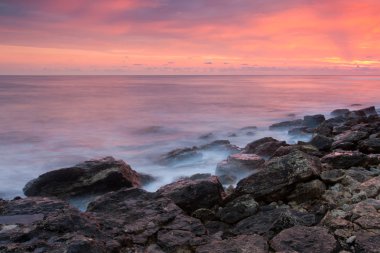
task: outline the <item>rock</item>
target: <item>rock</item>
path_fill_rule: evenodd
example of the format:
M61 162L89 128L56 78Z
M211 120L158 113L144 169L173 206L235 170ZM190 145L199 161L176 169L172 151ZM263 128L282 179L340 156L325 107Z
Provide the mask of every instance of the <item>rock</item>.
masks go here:
M217 215L220 219L222 221L231 224L235 223L241 220L254 214L258 211L259 205L253 198L252 196L248 195L243 195L241 196L236 198L224 205L224 207L220 208L217 213Z
M376 253L380 253L380 234L378 233L372 233L370 232L365 231L358 233L354 236L356 236L355 245L356 252Z
M338 169L335 169L331 170L323 171L320 176L321 176L321 178L325 183L332 184L336 183L340 181L345 177L346 173L344 170Z
M270 137L266 137L264 138L263 138L247 144L243 151L243 153L250 154L256 154L258 155L266 158L272 156L278 148L283 146L287 146L286 142L282 141L279 141Z
M99 252L103 253L117 251L121 250L121 245L113 238L100 230L97 221L90 215L81 213L61 200L37 197L9 201L5 201L0 204L0 217L8 217L7 223L14 223L2 228L0 234L0 252L31 252L31 248L35 252ZM4 218L0 218L0 223L4 222Z
M334 141L331 148L336 149L340 148L345 149L355 149L356 144L361 140L366 138L370 135L366 132L362 131L356 131L348 130L334 137Z
M378 176L361 183L359 189L366 193L366 197L370 198L374 198L380 194L380 176Z
M218 235L223 234L229 230L230 226L228 224L218 221L216 221L212 220L214 221L209 221L205 222L205 226L207 230L209 235L213 235L217 234Z
M303 125L307 127L314 128L318 126L323 122L325 121L325 119L324 115L320 114L316 114L318 115L310 115L304 116Z
M322 151L326 151L330 150L331 147L333 142L333 139L320 134L316 134L312 139L310 142L310 144Z
M347 115L350 111L349 109L337 109L333 111L329 114L334 117L343 116Z
M206 179L212 176L211 173L199 173L195 174L189 177L188 179L193 180Z
M275 237L271 240L270 244L272 248L276 251L289 252L293 251L300 252L316 252L333 253L337 248L337 242L334 237L329 233L327 229L320 227L315 227L295 226L281 232Z
M163 186L156 192L161 195L169 198L173 200L175 204L176 204L188 213L191 213L198 209L203 208L210 208L217 204L221 202L224 192L223 188L221 184L216 176L213 176L207 179L193 180L180 180L176 182Z
M209 139L214 138L214 134L211 132L209 133L204 134L200 136L199 135L199 139L204 139L202 140L206 139Z
M367 169L360 167L353 167L346 171L347 176L348 175L357 181L362 183L372 178L380 175L380 170L374 170L376 169L368 170Z
M278 123L273 124L268 128L271 130L281 130L288 129L294 127L301 127L303 124L303 120L301 119L297 119L299 120L286 121Z
M324 163L330 164L334 169L347 169L351 167L358 166L362 165L365 161L366 158L364 154L360 152L356 151L335 151L321 158L321 162Z
M313 132L310 128L306 127L296 127L298 128L293 128L288 131L288 134L292 136L309 136Z
M262 167L265 162L265 160L259 156L255 154L235 154L230 156L225 160L219 163L218 163L215 174L220 177L223 176L228 176L236 178L242 178L249 175L253 173Z
M200 220L203 222L208 221L214 220L216 216L214 212L212 210L204 208L200 208L202 209L197 209L197 210L193 212L191 216Z
M311 145L307 144L295 144L297 145L282 146L277 149L273 155L272 158L274 157L278 157L283 156L295 151L296 150L301 151L309 155L314 156L320 157L323 156L321 152L315 147Z
M365 139L367 140L360 141L358 146L359 150L365 153L380 153L380 138L371 138L369 139Z
M159 246L163 252L176 252L182 250L188 250L192 247L197 246L197 241L202 239L206 235L206 230L202 223L197 219L188 216L171 200L156 193L150 193L141 189L131 188L109 193L99 197L93 202L89 204L87 212L98 219L102 228L110 237L124 239L129 247L139 245L143 247L140 251L136 250L130 252L146 252L144 248L153 243Z
M318 199L323 194L326 189L326 185L321 181L317 179L314 180L309 182L297 184L294 190L286 198L290 201L302 202L310 200Z
M303 182L318 176L321 171L321 165L318 158L310 156L300 151L295 151L287 155L273 158L266 162L265 168L254 174L238 182L235 194L252 194L254 198L262 198L277 192L286 187L299 182ZM286 190L283 194L287 194Z
M281 231L285 229L296 225L300 225L311 226L315 224L316 220L314 215L312 214L305 213L286 208L276 208L278 209L261 210L256 214L249 217L238 222L232 230L232 233L237 235L244 234L257 234L262 235L267 238L271 238Z
M363 109L361 109L356 112L363 112L367 117L370 116L374 115L378 115L376 110L374 106L370 106L372 107L368 107Z
M330 123L330 120L326 120L317 127L314 131L315 134L319 134L323 136L330 137L332 136L333 128L333 124Z
M116 160L112 157L107 157L97 160L92 160L81 163L69 168L65 168L48 172L27 183L23 190L26 196L54 196L62 198L73 196L97 194L117 190L124 187L137 187L141 185L139 174L135 171L127 164L121 160Z
M203 158L203 154L199 151L197 147L194 147L190 148L181 148L173 150L163 155L159 158L158 163L161 165L172 165L185 162L201 160Z
M266 240L262 237L258 235L242 235L222 240L213 240L204 245L197 248L195 252L198 253L208 253L212 252L217 253L234 252L265 253L269 252L268 246Z

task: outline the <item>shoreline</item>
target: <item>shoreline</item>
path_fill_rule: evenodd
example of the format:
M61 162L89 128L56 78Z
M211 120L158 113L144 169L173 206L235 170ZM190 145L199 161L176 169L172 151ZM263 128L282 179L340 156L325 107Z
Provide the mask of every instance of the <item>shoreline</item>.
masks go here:
M28 183L24 189L26 197L0 201L0 252L23 252L30 249L40 252L61 252L64 248L68 252L139 252L209 252L213 250L239 250L246 249L250 252L294 251L299 252L337 252L344 250L351 252L378 252L380 242L380 119L374 106L354 111L342 109L332 111L332 118L327 119L322 115L305 116L302 120L294 120L271 125L272 129L285 129L291 134L309 134L313 136L310 142L291 144L268 137L251 142L245 148L239 148L226 141L218 141L200 146L174 150L161 157L164 165L172 162L187 161L199 158L204 150L226 151L227 157L217 165L215 175L199 174L162 186L154 194L137 188L154 180L152 176L137 173L125 162L108 157L103 159L88 161L69 168L48 172ZM95 195L85 212L80 212L66 202L70 197ZM236 184L236 188L226 186Z

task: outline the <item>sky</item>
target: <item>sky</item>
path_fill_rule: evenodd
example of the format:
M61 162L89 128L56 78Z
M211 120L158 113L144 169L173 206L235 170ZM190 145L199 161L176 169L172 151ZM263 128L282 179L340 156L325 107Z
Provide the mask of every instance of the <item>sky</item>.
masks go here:
M380 74L380 0L161 0L67 0L63 1L41 0L0 0L0 74L48 74L161 74L165 75L184 74Z

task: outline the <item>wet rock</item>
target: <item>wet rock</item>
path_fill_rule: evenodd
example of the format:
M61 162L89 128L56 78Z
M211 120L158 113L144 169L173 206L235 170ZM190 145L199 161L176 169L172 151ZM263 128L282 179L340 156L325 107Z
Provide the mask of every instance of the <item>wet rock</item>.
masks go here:
M297 119L299 120L286 121L273 124L268 128L271 130L282 130L296 127L300 127L303 126L303 120L301 119Z
M215 174L218 176L229 176L237 178L241 178L251 174L262 167L265 162L265 160L259 156L255 154L235 154L228 157L227 160L220 162L217 166Z
M169 198L173 200L175 204L176 204L188 213L191 213L196 210L202 208L210 208L217 204L221 202L224 191L222 186L217 177L213 176L206 179L194 180L180 180L176 182L166 185L158 189L157 193L161 195Z
M237 186L235 194L252 194L254 198L262 198L268 195L270 195L282 189L286 189L286 187L299 182L303 182L318 176L321 171L321 165L318 158L310 156L300 151L295 151L287 155L273 158L266 162L265 168L254 174L240 181ZM283 194L287 194L286 190Z
M318 115L310 115L304 116L303 123L303 125L307 127L314 128L318 126L323 122L325 121L325 119L324 115L320 114L316 114Z
M308 136L312 134L313 132L313 130L307 127L299 127L297 128L293 128L288 131L288 134L292 136Z
M346 173L344 170L338 169L335 169L331 170L323 171L320 176L321 176L321 178L325 183L332 184L336 183L340 181L345 177Z
M326 151L330 150L331 147L333 142L333 139L320 134L316 134L312 139L310 142L310 144L322 151Z
M326 121L320 124L314 131L315 134L319 134L323 136L330 137L332 136L333 130L333 124L331 124L330 120L326 120Z
M315 147L311 145L307 144L297 144L295 145L283 146L277 149L275 153L273 154L272 158L274 157L278 157L286 155L293 152L297 150L300 151L301 151L309 155L314 156L320 157L323 156L321 152Z
M268 246L266 240L262 237L258 235L242 235L222 240L213 240L204 245L201 246L196 249L196 253L207 253L212 252L217 253L234 252L265 253L269 252Z
M263 138L247 144L243 151L243 153L250 154L256 154L258 155L266 158L272 156L278 148L283 146L287 146L286 142L282 141L279 141L270 137L266 137L264 138Z
M356 151L335 151L321 158L321 162L324 163L330 164L334 169L348 169L348 168L362 165L365 161L366 158L364 154L360 152Z
M314 180L309 182L297 184L294 190L288 195L287 199L290 201L303 202L309 200L318 199L324 193L326 189L326 185L321 181L317 179Z
M358 146L360 151L364 152L365 153L380 153L380 138L371 138L366 140L360 141Z
M23 190L26 196L56 196L62 198L66 198L72 196L96 194L117 190L124 187L136 187L141 185L140 175L122 160L116 160L112 157L107 157L97 160L92 160L81 163L69 168L65 168L48 172L27 183Z
M347 115L350 111L349 109L337 109L333 111L329 114L334 117L340 116L344 116Z
M361 109L356 112L363 112L367 117L369 116L378 115L376 110L374 106L370 106L372 107L368 107L363 109Z
M293 251L300 252L318 252L331 253L335 252L337 246L337 242L334 237L329 233L327 229L320 227L315 227L295 226L281 232L275 237L271 240L270 244L273 249L280 252L289 252Z
M214 220L216 216L214 212L212 210L204 208L202 208L194 211L191 216L200 220L203 222L208 221Z
M231 144L230 141L226 140L217 140L210 143L203 145L202 145L197 148L201 151L219 151L226 152L230 154L234 154L240 152L240 149L236 146Z
M258 211L259 205L253 198L251 195L243 195L241 196L236 198L224 205L224 207L220 208L217 213L218 218L219 217L221 221L231 224L235 223L241 220L254 214Z
M279 208L275 209L263 210L254 215L242 220L236 224L232 231L235 234L257 234L262 235L267 238L271 238L275 235L281 231L285 229L296 225L300 225L311 226L315 224L316 220L314 215L293 210L285 208Z
M356 131L348 130L334 137L334 141L332 145L333 150L334 149L338 149L338 148L350 150L351 149L355 149L356 144L361 140L366 138L370 135L366 132L362 131Z
M188 161L195 161L200 160L203 158L203 154L199 151L197 147L193 147L191 148L181 148L173 150L163 155L159 158L158 163L161 165L171 165Z
M150 243L156 244L165 252L175 252L180 250L189 249L206 234L206 229L199 220L188 216L171 200L156 193L150 193L140 189L133 188L131 189L125 189L115 192L108 193L100 197L90 204L87 211L98 219L101 227L110 237L126 240L130 246L140 245L143 249Z

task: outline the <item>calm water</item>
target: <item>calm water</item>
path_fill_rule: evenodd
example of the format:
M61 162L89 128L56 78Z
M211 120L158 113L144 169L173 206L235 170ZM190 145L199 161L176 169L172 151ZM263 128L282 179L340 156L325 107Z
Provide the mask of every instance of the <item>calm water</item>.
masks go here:
M190 175L200 172L214 172L216 163L224 158L224 154L214 154L206 157L203 161L193 164L164 167L155 164L154 158L174 148L196 145L218 139L227 139L240 146L263 136L269 135L292 142L297 139L290 139L282 132L271 132L266 129L271 123L292 118L289 114L294 114L298 117L314 113L326 113L336 108L350 108L350 104L380 105L380 76L204 76L87 76L17 77L1 76L0 84L0 197L10 197L21 194L21 189L27 181L46 171L71 165L87 159L111 155L130 164L135 170L159 176L160 180L146 189L153 190L179 176ZM241 135L236 137L226 137L231 133L242 127L255 125L260 128L254 136ZM213 131L214 137L206 141L197 137Z

